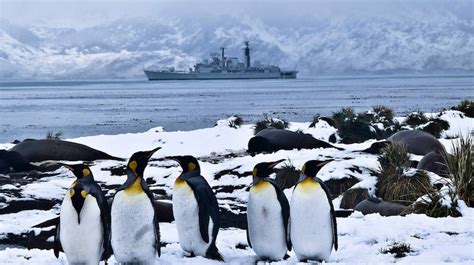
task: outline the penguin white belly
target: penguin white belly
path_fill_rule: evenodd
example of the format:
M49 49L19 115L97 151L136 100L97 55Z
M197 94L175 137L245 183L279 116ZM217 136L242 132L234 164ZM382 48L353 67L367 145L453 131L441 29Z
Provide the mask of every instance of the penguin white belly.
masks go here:
M261 258L276 260L281 260L285 255L287 250L286 239L286 234L283 221L281 206L277 198L276 192L272 184L265 182L260 182L250 188L247 212L247 216L249 236L252 247L256 254Z
M155 240L154 213L154 209L149 198L144 192L136 193L131 193L124 191L119 191L115 196L112 204L111 213L111 243L115 257L118 262L128 262L153 263L156 257Z
M318 183L300 183L293 193L290 206L290 236L294 250L299 260L307 259L312 260L323 260L327 261L332 250L333 240L330 204L324 191Z
M187 252L193 253L194 255L205 256L208 249L213 238L212 233L213 223L210 217L208 231L209 239L209 243L207 243L203 240L200 232L199 219L199 210L197 202L192 189L185 181L179 181L174 185L173 194L173 212L175 219L176 226L178 231L179 242L182 249Z
M98 264L100 260L103 250L103 228L101 220L100 211L96 198L90 195L87 195L80 213L80 225L78 222L77 212L73 206L70 196L66 195L61 206L60 219L60 233L59 238L63 249L69 263L72 264Z

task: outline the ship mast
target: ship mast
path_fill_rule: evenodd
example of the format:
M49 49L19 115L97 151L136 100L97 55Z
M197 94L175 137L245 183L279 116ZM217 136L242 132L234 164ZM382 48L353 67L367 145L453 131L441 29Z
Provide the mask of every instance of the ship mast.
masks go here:
M244 49L244 54L246 62L246 67L247 69L250 68L250 54L249 41L244 41L245 46L246 45Z
M225 50L226 48L224 47L219 48L221 49L221 56L222 68L226 67L225 66Z

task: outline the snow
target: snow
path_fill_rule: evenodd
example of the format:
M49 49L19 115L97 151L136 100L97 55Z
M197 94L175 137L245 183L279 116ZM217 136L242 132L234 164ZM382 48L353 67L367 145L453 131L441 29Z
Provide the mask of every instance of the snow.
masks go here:
M248 197L247 187L251 182L251 171L256 163L282 159L299 169L307 160L314 159L324 160L335 159L321 170L317 176L324 180L337 179L352 176L361 181L351 188L361 187L369 189L370 194L375 191L376 178L369 172L378 168L377 156L356 151L370 147L373 140L351 145L338 144L337 146L347 149L340 151L333 148L306 150L283 150L269 154L258 154L252 157L244 153L249 138L253 136L253 126L245 124L237 128L228 127L229 120L220 120L215 127L189 131L176 131L168 132L159 127L141 133L112 135L101 135L67 139L74 142L85 144L116 156L127 158L134 152L140 150L150 150L158 146L162 147L153 157L145 172L145 179L153 179L156 183L151 185L152 190L163 190L165 195L156 196L167 201L171 198L173 182L180 173L180 169L176 162L160 159L170 155L191 154L198 157L203 175L213 188L234 187L228 191L216 193L220 207L236 214L244 213ZM459 218L432 218L419 214L413 214L406 216L383 217L377 214L363 215L357 212L346 218L338 218L339 250L332 253L328 263L390 263L394 262L407 263L442 263L449 262L469 264L474 263L474 209L460 202L459 208L463 216ZM74 179L69 171L59 168L57 176L44 177L22 186L2 185L1 189L19 193L22 198L16 198L10 194L3 194L8 200L31 198L61 200L70 184ZM256 259L255 253L247 247L245 231L237 228L226 228L220 230L217 240L217 245L229 264L252 264ZM54 207L50 210L26 210L15 213L0 215L0 238L6 237L8 233L18 235L32 230L32 226L56 216L60 208ZM186 258L178 243L178 238L175 223L161 223L162 242L167 244L162 250L162 257L155 263L160 264L220 264L200 257ZM5 263L26 264L66 264L66 259L63 253L58 260L54 256L52 250L29 250L9 245L0 251L0 260ZM103 186L118 185L125 181L126 176L113 176L106 168L123 166L126 162L114 161L95 161L91 167L96 180ZM308 128L309 123L290 123L290 130L301 130L319 139L326 139L336 130L323 121L319 121L314 128ZM474 119L462 117L455 111L445 111L442 117L450 122L453 130L473 131L474 127ZM412 251L402 258L396 258L391 254L383 254L380 250L388 248L395 243L409 244ZM231 169L245 176L241 177L228 173L215 180L215 175L223 170ZM274 264L293 264L297 262L294 252L290 252L290 259ZM439 139L448 147L456 139ZM439 176L429 173L432 182L440 181ZM285 189L286 196L291 199L292 189ZM334 206L338 207L341 197L334 199ZM361 171L352 171L352 167L358 167ZM108 262L116 262L113 257ZM113 195L112 189L107 195ZM11 146L9 143L0 146Z

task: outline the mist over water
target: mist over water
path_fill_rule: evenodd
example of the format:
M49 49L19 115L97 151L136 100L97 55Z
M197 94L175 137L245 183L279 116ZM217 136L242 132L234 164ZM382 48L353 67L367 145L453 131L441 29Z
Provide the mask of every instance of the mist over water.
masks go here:
M385 105L394 109L398 116L413 111L433 112L456 105L462 100L474 98L474 82L472 76L375 76L370 77L334 77L288 80L167 81L161 82L137 81L88 81L0 82L0 142L10 142L16 139L35 138L44 138L48 131L61 131L64 138L102 134L112 134L140 132L162 125L166 131L199 129L214 126L217 120L226 118L234 114L241 116L246 123L253 123L262 117L263 113L293 121L310 121L315 114L329 115L343 107L351 107L358 111L365 111L376 105Z

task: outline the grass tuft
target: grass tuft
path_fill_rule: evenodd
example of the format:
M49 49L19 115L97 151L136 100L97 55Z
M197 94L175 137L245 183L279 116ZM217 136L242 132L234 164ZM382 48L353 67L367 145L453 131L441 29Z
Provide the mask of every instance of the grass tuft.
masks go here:
M462 101L455 107L453 109L463 112L467 117L474 118L474 101L465 99L467 100L465 100Z
M457 142L453 143L451 156L446 153L443 154L446 163L448 176L451 179L454 186L455 193L470 207L474 207L474 175L473 168L474 150L472 138L469 136L465 138L461 137Z
M320 114L315 114L317 115L314 115L312 120L309 126L310 128L314 128L319 121L321 117Z
M236 115L233 115L233 116L229 118L229 127L234 128L238 128L243 124L243 120L240 116Z
M392 254L396 257L394 258L400 258L405 257L407 253L409 253L413 252L410 245L405 243L402 243L396 242L386 248L384 248L380 249L380 253L385 254Z
M426 117L423 112L420 111L409 113L405 121L406 124L414 128L415 127L426 123L429 121Z
M386 106L381 105L380 105L373 106L373 110L372 108L373 113L372 122L375 123L381 123L387 126L387 125L391 125L393 122L394 115L394 111L390 108Z
M451 196L451 202L448 206L446 203L442 203L446 200L443 195L438 191L433 191L418 199L416 202L409 206L406 210L401 213L401 215L405 215L414 213L421 214L426 214L427 216L435 218L451 216L452 217L459 217L463 215L457 210L458 205L455 196Z
M421 196L433 190L429 177L424 171L413 170L410 172L409 170L411 163L407 149L405 145L398 143L394 143L385 147L378 159L380 166L377 175L377 194L385 200L400 203L406 205L410 205Z
M287 129L289 124L286 120L280 119L274 119L268 116L268 114L263 114L263 119L257 122L254 128L254 135L261 131L262 130L268 128Z
M290 160L288 160L282 167L276 170L276 174L275 181L282 189L285 189L293 187L298 181L301 172L292 164Z
M371 117L365 113L356 114L352 108L342 108L340 111L333 113L332 117L338 130L338 133L342 140L341 141L342 143L349 144L362 142L371 139L376 138L376 134L370 123L371 121Z
M444 120L437 118L433 118L435 119L431 119L425 124L420 126L419 128L424 131L433 135L434 137L439 138L441 137L441 132L442 134L443 130L448 130L450 126L448 122Z
M51 140L60 140L62 135L62 132L58 131L56 132L48 131L46 137L46 139Z

